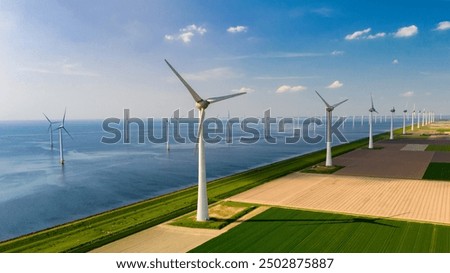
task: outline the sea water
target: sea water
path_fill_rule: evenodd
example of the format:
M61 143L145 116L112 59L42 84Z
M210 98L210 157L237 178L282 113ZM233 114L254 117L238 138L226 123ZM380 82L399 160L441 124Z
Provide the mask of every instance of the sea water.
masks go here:
M195 185L197 181L197 156L194 142L175 143L172 133L169 133L170 151L167 151L165 143L138 143L137 126L131 126L130 143L106 144L101 142L102 137L111 138L111 134L102 130L102 120L78 121L66 120L65 127L73 137L63 134L65 165L59 164L59 152L58 131L53 132L54 148L50 148L50 140L47 121L0 121L0 240L5 240L78 219L125 205ZM320 143L308 144L302 139L294 144L285 144L285 138L293 136L293 128L301 128L302 119L298 118L293 125L287 124L285 133L276 133L278 125L272 125L272 136L277 140L277 144L271 144L264 140L263 124L255 124L251 126L259 131L261 137L255 144L241 143L239 138L253 136L238 129L240 125L234 125L233 143L229 144L224 141L214 144L206 143L206 173L208 181L221 177L287 158L319 150L325 148L324 137ZM360 121L361 117L357 117L353 126L351 117L339 129L349 142L368 136L368 122L366 116L363 125ZM386 122L378 120L374 124L374 134L388 131L390 127L390 118ZM324 136L325 126L317 126L315 131L311 124L309 134L313 136L319 135ZM161 135L161 121L155 121L155 135ZM393 125L397 128L402 126L402 118L398 117ZM342 144L335 137L332 145Z

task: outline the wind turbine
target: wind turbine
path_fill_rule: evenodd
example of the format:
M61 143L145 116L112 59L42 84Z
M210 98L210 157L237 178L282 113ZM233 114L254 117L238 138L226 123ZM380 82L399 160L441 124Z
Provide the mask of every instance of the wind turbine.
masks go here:
M200 97L194 90L181 76L171 65L166 59L165 61L167 64L174 73L188 90L195 102L196 107L199 111L198 144L198 189L197 212L197 221L205 221L209 220L208 209L208 203L206 181L205 153L204 149L203 132L203 124L205 116L205 111L209 104L217 102L231 98L237 96L245 94L247 92L242 92L234 94L224 96L216 97L209 98L205 100Z
M421 110L419 110L417 117L417 128L419 129L421 125L421 118L420 120L421 116Z
M332 166L331 143L332 143L331 128L332 116L332 112L335 108L348 100L349 99L346 99L340 102L333 105L328 104L317 91L315 91L320 98L325 104L326 105L327 119L326 118L327 125L326 134L327 132L326 141L326 161L325 166Z
M414 131L414 127L415 111L415 103L414 106L413 110L411 114L411 131Z
M170 146L169 142L170 138L170 124L169 119L168 119L164 121L165 125L167 126L166 129L167 138L166 147L167 152L171 151L170 150Z
M394 139L393 128L393 121L395 110L394 106L390 111L391 113L391 121L390 136L390 140L393 140Z
M50 134L50 146L52 150L53 148L53 129L52 125L58 122L51 121L45 114L44 112L43 114L47 120L48 120L49 124L48 130Z
M406 118L407 108L407 104L405 108L403 111L403 135L407 134L406 133Z
M60 162L63 166L64 163L63 148L63 137L62 130L64 130L73 140L73 138L64 126L65 122L66 110L66 108L63 117L62 122L56 130L60 131L59 132L59 142Z
M371 95L371 108L369 110L370 114L369 121L369 144L368 148L371 149L373 149L373 141L372 130L372 126L373 112L374 112L378 113L374 107L373 102L372 93Z

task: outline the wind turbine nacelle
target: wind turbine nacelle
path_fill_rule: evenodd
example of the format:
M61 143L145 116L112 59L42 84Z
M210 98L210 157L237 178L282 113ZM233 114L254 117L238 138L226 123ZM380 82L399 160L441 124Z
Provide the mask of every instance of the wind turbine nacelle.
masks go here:
M202 109L206 109L208 107L210 103L209 102L205 100L200 100L202 101L196 102L196 108L200 110Z

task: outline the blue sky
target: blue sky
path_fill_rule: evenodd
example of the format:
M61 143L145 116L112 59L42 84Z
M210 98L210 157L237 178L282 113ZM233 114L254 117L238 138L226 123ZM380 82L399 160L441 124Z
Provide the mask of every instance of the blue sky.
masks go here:
M407 103L410 111L414 103L418 109L428 109L447 114L450 92L450 1L233 1L194 1L190 0L170 1L9 1L0 2L0 119L43 119L42 112L55 119L62 115L65 106L68 110L68 118L77 119L120 117L124 108L130 108L132 116L141 117L170 116L178 107L183 115L194 106L192 99L164 62L166 58L204 98L228 94L241 90L248 91L247 95L218 103L208 108L208 116L226 116L229 109L233 116L260 116L270 107L274 116L290 116L324 114L323 104L313 91L318 90L331 104L348 97L349 101L338 108L335 113L341 115L366 114L370 105L370 93L373 93L376 109L385 115L393 105L400 111Z

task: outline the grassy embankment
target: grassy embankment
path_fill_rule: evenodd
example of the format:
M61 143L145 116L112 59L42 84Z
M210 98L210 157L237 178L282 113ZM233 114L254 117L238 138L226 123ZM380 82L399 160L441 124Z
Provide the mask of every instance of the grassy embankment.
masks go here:
M79 220L0 243L0 252L85 252L124 237L195 210L197 198L197 186L186 189L119 208ZM210 204L239 193L272 180L324 161L326 153L322 150L305 155L292 158L215 180L208 183L208 195ZM368 141L367 138L333 147L333 157L367 145ZM375 141L388 138L388 132L373 137ZM400 134L400 128L395 133Z
M279 208L270 208L270 209L242 223L238 226L223 234L189 251L203 253L209 252L216 253L285 253L289 252L296 253L430 253L435 252L446 253L450 252L450 226L424 223L391 220L382 218L361 217L349 215L318 212Z

